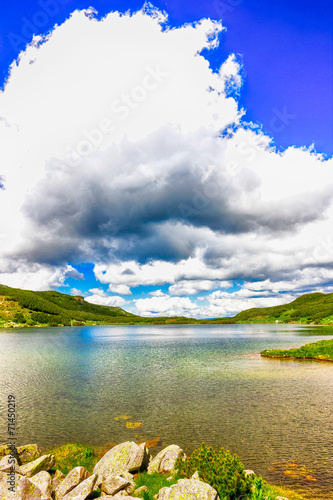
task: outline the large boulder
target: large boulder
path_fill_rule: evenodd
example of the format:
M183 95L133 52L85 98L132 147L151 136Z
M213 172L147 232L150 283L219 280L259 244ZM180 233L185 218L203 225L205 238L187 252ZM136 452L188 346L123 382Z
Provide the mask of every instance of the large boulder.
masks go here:
M20 464L24 464L28 462L36 459L40 457L41 453L39 448L38 448L37 444L30 444L26 445L20 446L16 448L17 455L19 459ZM0 445L0 458L5 456L11 454L12 450L8 445Z
M183 455L183 450L177 445L169 445L158 453L155 458L150 461L148 467L148 474L170 472L174 470L177 459Z
M84 467L78 466L71 470L64 479L60 483L55 490L54 496L55 500L59 500L62 498L75 488L82 482L89 477L89 473Z
M160 490L157 496L158 500L218 500L218 496L217 491L208 484L196 479L184 479L175 484L169 487L165 487Z
M37 487L38 487L44 497L51 497L52 495L52 479L50 474L46 471L41 471L29 479L31 483L32 483Z
M19 472L19 466L18 462L16 458L12 457L12 455L8 455L1 458L0 463L0 472L10 472L14 470L18 472Z
M18 484L17 493L21 500L41 500L42 498L42 493L40 489L35 485L27 478L23 477L19 479Z
M134 491L135 487L134 482L129 478L125 478L120 475L115 475L113 476L109 476L104 479L103 480L100 487L101 491L111 496L115 495L122 490L126 490L130 488Z
M4 445L0 445L0 458L1 458L5 456L10 454L11 452L11 448L6 444Z
M93 490L98 477L97 474L93 474L93 475L83 481L77 486L63 497L63 500L83 500L91 494Z
M54 466L55 462L55 458L53 455L49 454L48 455L44 455L35 460L24 465L19 468L19 473L27 477L31 477L43 470L46 471L50 469Z
M105 477L115 475L119 472L123 471L134 472L147 465L149 457L149 453L144 444L138 445L133 442L126 442L118 445L109 450L95 466L93 472L103 475Z
M23 464L27 463L31 461L35 460L41 456L41 452L37 445L38 444L27 444L29 445L25 445L17 447L17 452L19 457L19 461Z

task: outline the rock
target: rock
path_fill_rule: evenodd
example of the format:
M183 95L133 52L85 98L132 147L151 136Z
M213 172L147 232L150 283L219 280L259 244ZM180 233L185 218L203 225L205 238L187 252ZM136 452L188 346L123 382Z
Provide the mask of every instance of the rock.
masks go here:
M73 500L71 499L79 500L83 500L92 493L93 490L98 477L97 474L93 474L93 475L83 481L77 486L63 497L64 500Z
M0 461L0 472L10 472L14 470L18 472L19 472L19 465L17 459L12 457L12 455L5 455Z
M100 487L100 489L104 492L109 495L116 495L119 491L124 490L129 486L133 486L132 492L133 490L134 492L134 484L131 480L121 477L123 476L117 475L113 475L115 476L108 476L102 483Z
M41 471L38 473L30 478L30 482L34 484L37 488L38 487L44 497L51 497L52 493L52 479L49 473L45 471Z
M59 500L62 498L79 485L83 481L89 477L89 473L87 471L84 467L78 466L71 470L55 490L54 496L55 500Z
M19 479L20 480L23 476L19 475L21 474L13 473L12 475L8 475L8 473L4 472L0 472L0 498L1 500L8 497L9 498L18 498L17 492ZM13 490L9 490L10 487Z
M289 500L289 499L285 497L278 496L277 495L276 500Z
M27 444L29 445L24 445L16 448L17 454L19 458L19 463L20 461L22 465L28 462L36 459L39 458L39 457L41 453L37 445L38 444ZM0 446L0 458L4 457L5 456L11 454L12 449L7 445L4 445Z
M107 452L95 466L93 472L95 473L102 474L105 478L111 475L115 475L119 472L124 471L128 471L130 472L139 470L147 464L149 455L148 456L148 451L144 444L140 446L133 442L126 442L116 446Z
M199 480L191 479L184 479L175 484L169 487L165 487L160 490L157 497L159 500L217 500L218 496L217 491L209 485Z
M140 487L136 489L135 489L133 493L137 496L139 495L139 496L144 492L142 491L147 491L148 489L148 487L144 485Z
M200 480L198 471L196 471L191 477L191 479Z
M53 476L53 478L56 478L60 480L61 481L66 477L64 473L59 470L56 470Z
M1 445L0 448L0 458L4 457L5 456L10 454L11 452L11 448L7 445Z
M17 451L21 464L24 464L29 462L35 460L41 456L41 452L37 444L27 444L29 445L25 445L17 447Z
M41 500L42 496L42 493L39 488L35 485L26 477L23 477L19 479L18 484L17 493L19 497L23 500Z
M252 470L244 470L244 472L246 476L254 474L252 475L255 475L255 472Z
M52 480L52 485L53 491L55 491L57 487L61 484L62 481L58 478L54 477Z
M54 466L55 461L55 457L53 455L49 454L48 455L44 455L39 458L20 467L19 470L20 474L21 474L27 477L31 477L39 472L43 470L46 471L50 469Z
M161 473L173 471L175 467L176 460L183 455L183 450L177 445L170 445L159 452L154 459L151 460L148 466L148 474L153 474L154 472Z

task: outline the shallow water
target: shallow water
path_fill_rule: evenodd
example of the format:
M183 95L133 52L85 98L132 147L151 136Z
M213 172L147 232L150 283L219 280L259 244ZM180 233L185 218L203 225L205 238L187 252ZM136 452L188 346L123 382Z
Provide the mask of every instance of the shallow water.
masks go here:
M190 325L186 326L121 326L4 330L0 333L0 388L1 396L0 441L7 442L6 404L8 394L14 394L17 401L17 444L36 442L45 450L64 443L78 441L93 445L103 445L129 440L141 440L162 437L163 443L154 452L171 443L179 444L188 454L204 440L217 450L222 446L239 455L247 468L278 484L288 484L306 493L308 498L333 498L332 415L333 363L310 361L274 360L260 357L260 351L269 348L290 348L333 337L333 329L326 327L304 327L293 325ZM140 428L127 429L124 420L114 420L119 415L132 416L131 421L143 423Z

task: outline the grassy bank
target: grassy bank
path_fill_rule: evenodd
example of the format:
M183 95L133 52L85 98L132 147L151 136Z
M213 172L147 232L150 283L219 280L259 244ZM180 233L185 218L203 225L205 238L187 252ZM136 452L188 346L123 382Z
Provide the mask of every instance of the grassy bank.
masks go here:
M265 350L261 352L262 357L281 358L304 359L311 359L325 361L333 361L333 340L323 340L313 343L307 344L301 347L296 349L282 350L277 349L273 350Z
M75 467L79 465L84 466L91 474L95 465L107 450L103 447L93 447L77 443L73 444L67 444L50 450L49 453L53 454L56 460L54 468L59 470L66 474ZM181 471L175 474L159 474L157 473L150 475L145 471L135 474L134 479L136 488L145 485L148 489L144 496L144 500L151 500L158 492L162 488L177 483L178 480L187 476ZM257 500L260 498L267 498L270 500L275 500L277 496L287 497L290 500L302 500L304 498L289 488L268 484L260 478L253 478L253 484L260 484L260 491L264 492L264 496L252 494L246 498L249 500ZM230 468L230 462L240 464L242 469L243 467L236 455L226 457ZM156 455L152 449L152 456ZM132 496L140 496L133 493ZM227 495L226 499L230 499ZM211 482L206 479L206 482ZM213 487L217 486L212 484Z

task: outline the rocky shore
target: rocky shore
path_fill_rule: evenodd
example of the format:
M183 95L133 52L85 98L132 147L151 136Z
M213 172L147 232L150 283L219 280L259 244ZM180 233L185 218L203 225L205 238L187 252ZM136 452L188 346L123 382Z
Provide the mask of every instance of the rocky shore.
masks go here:
M51 454L42 455L37 445L33 444L16 448L14 454L9 446L0 446L0 500L81 500L98 498L120 500L126 495L126 500L136 500L141 497L146 500L150 498L147 486L143 485L137 487L135 483L135 474L143 470L149 475L164 475L171 486L162 487L153 498L157 500L220 500L217 491L209 484L201 479L197 471L189 478L182 478L175 481L177 460L187 458L182 449L177 445L167 446L154 457L150 456L150 452L145 443L139 445L129 441L115 446L104 455L96 464L91 474L82 466L75 467L66 475L55 468L55 457ZM259 499L254 490L249 499L254 500ZM289 500L284 497L274 496L274 500ZM254 475L254 471L247 470L244 475Z

